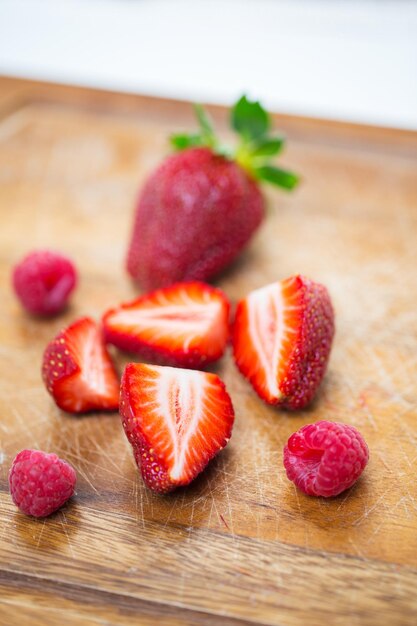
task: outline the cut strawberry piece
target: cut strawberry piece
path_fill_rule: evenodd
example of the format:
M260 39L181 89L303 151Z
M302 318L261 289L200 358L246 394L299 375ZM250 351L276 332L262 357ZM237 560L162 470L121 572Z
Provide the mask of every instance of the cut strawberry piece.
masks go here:
M302 276L295 276L254 291L238 304L233 334L234 357L237 365L242 373L251 383L255 390L262 399L271 404L278 404L290 409L300 409L307 405L312 399L325 373L334 333L334 314L329 295L325 287Z
M103 320L105 339L119 348L139 355L142 359L164 364L192 367L197 367L216 360L222 356L228 339L229 331L229 315L230 305L225 295L219 290L201 282L177 283L169 287L157 290L141 297L130 303L124 304L105 313Z
M226 445L231 435L234 418L233 406L223 383L216 374L183 369L131 363L127 365L122 378L121 388L120 411L126 436L132 445L136 462L148 487L158 493L166 493L180 486L189 484L205 467L210 460Z
M91 319L86 317L78 320L59 333L55 339L49 343L44 353L42 372L44 383L58 406L65 411L72 413L81 413L94 410L114 410L118 409L119 389L118 378L111 359L106 349L99 326Z

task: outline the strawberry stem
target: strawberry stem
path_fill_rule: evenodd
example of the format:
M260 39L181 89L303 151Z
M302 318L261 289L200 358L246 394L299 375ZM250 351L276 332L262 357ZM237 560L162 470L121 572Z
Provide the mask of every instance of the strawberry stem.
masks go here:
M214 152L237 162L253 178L278 186L287 190L293 190L297 185L300 179L295 173L284 170L271 164L271 160L281 153L285 145L285 138L281 136L270 136L271 120L269 114L258 101L251 101L244 95L232 106L230 119L231 125L239 137L239 141L234 150L218 142L211 119L201 104L195 104L194 109L199 125L199 132L191 134L184 133L172 135L170 139L172 147L177 150L182 150L193 147L208 147Z

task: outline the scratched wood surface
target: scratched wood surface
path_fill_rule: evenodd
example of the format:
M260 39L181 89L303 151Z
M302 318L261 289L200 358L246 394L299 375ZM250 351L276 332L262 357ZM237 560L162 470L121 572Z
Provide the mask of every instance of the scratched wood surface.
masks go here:
M153 495L143 487L117 414L70 417L57 409L41 384L40 361L44 345L64 324L85 313L98 318L103 310L138 293L122 268L134 201L141 182L167 151L166 132L193 124L188 104L26 82L2 78L0 88L0 624L62 624L273 625L414 625L417 608L417 410L416 384L417 338L417 134L284 117L277 120L291 140L283 162L303 174L303 184L292 196L268 190L269 216L245 254L218 282L234 302L251 289L300 271L327 284L333 298L337 317L337 332L328 374L312 408L292 415L264 405L234 368L229 352L214 369L223 377L235 404L236 422L230 445L190 487L165 497ZM372 458L357 486L329 501L303 496L286 479L281 460L283 446L290 434L302 425L322 418L345 421L358 427L368 442ZM82 277L69 309L57 319L41 322L22 312L10 289L10 268L28 249L44 246L60 249L75 259ZM8 495L7 472L14 455L25 446L56 452L75 466L79 478L76 497L48 520L36 521L16 511ZM222 128L226 111L213 108L212 113ZM127 359L116 355L120 370Z

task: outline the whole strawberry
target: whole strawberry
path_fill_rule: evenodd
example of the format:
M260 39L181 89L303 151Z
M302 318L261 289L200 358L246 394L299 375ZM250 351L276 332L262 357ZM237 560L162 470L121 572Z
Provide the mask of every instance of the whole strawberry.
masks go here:
M270 158L278 154L284 146L284 138L269 136L270 118L258 102L250 102L244 95L233 108L231 118L232 127L240 135L240 142L234 153L219 145L210 122L203 109L197 104L195 108L200 125L200 133L175 135L171 139L173 147L181 152L167 158L146 182L137 204L134 226L127 258L127 270L144 288L151 289L184 280L208 280L231 263L247 243L262 221L265 211L264 201L259 185L259 181L266 181L287 189L293 189L298 181L297 176L269 164Z

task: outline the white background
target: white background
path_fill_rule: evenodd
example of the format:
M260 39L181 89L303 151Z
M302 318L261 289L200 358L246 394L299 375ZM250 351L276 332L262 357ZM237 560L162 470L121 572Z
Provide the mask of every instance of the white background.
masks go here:
M229 104L243 91L262 100L271 109L285 112L417 129L417 2L409 0L62 0L0 0L0 73L38 78L157 95Z

